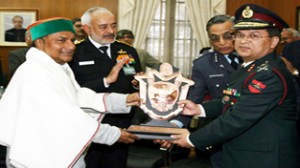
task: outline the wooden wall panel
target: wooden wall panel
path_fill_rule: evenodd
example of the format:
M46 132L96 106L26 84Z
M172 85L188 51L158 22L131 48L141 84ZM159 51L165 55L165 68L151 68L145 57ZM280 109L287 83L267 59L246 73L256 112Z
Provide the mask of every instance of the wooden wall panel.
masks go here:
M40 19L42 19L50 17L61 16L71 18L76 17L80 17L83 13L85 11L90 7L99 6L105 7L112 11L113 13L117 15L117 8L118 0L0 0L1 7L14 8L22 9L23 8L32 8L39 9Z
M296 22L296 10L297 6L300 6L300 1L298 0L227 0L227 13L231 15L234 15L235 10L240 6L247 3L257 4L269 9L276 13L284 19L289 25L291 27L295 28Z

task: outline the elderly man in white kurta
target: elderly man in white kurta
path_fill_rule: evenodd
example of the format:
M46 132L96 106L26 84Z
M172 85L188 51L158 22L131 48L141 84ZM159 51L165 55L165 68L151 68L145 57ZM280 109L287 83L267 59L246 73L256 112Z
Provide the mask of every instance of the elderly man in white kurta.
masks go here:
M63 18L52 18L39 21L29 26L29 30L31 34L34 45L28 52L26 56L26 62L20 66L11 80L0 102L0 144L7 146L10 150L8 157L10 166L20 168L54 168L85 167L83 159L84 154L91 142L101 143L110 145L118 141L126 143L132 143L137 137L116 127L105 124L100 124L100 113L96 114L90 114L83 111L82 108L87 108L102 112L122 111L126 113L130 111L129 105L134 105L138 103L139 97L135 94L127 95L111 93L112 94L98 94L86 88L80 88L74 78L73 73L66 62L71 61L75 46L73 42L75 38L73 26L70 20ZM118 63L115 67L115 71L112 77L116 78L125 61Z

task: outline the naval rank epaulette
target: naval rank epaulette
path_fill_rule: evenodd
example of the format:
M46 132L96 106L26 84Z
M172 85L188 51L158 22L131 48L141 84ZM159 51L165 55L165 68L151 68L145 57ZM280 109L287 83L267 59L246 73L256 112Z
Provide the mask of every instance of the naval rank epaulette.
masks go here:
M84 39L80 40L79 41L77 40L73 43L76 45L81 43L86 40Z
M209 50L196 56L194 60L192 61L196 61L200 59L206 57L204 56L210 55L214 53L214 50L213 49L209 49Z
M119 43L120 43L133 47L133 46L125 42L117 40L114 40Z

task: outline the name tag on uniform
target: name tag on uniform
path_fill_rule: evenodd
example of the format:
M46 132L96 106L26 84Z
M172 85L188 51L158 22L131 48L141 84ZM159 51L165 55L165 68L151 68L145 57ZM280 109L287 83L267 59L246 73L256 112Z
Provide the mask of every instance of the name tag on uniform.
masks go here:
M133 69L135 68L127 65L127 63L124 67L123 65L123 70L126 76L127 75L135 75L136 73L135 69Z
M209 75L209 78L222 77L224 77L224 74L211 74L213 75Z
M80 67L81 66L86 65L92 65L96 63L93 61L81 61L83 62L79 62Z

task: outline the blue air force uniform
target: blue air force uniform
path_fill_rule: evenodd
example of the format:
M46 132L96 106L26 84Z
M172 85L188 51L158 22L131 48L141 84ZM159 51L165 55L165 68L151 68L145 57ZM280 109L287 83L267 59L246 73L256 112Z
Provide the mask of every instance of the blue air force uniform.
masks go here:
M228 80L230 75L234 70L225 57L225 56L212 49L204 53L197 58L193 62L192 75L192 79L195 83L195 85L191 86L188 96L188 99L193 101L196 103L202 103L205 94L208 92L212 99L220 98L222 96L222 92L228 85Z

